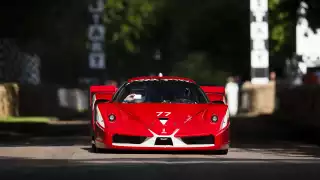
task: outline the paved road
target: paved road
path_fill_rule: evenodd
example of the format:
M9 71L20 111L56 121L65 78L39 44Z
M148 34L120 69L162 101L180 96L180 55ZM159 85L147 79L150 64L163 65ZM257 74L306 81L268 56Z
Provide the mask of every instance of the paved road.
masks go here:
M285 124L281 126L277 122L273 123L266 119L259 118L257 119L241 119L233 121L232 130L232 147L230 153L226 156L218 156L207 154L185 153L168 153L124 152L101 154L93 154L88 151L89 147L88 127L84 125L48 125L38 126L34 131L34 124L29 131L28 126L22 125L11 129L9 134L25 133L12 139L0 142L0 180L14 180L25 179L40 180L83 179L88 180L100 178L111 180L134 179L163 180L188 180L214 179L219 180L244 180L253 179L258 180L311 179L320 180L320 147L299 142L299 140L312 140L312 135L291 130ZM57 137L62 134L68 134L69 138ZM3 129L9 132L9 126ZM23 138L27 133L30 138ZM20 139L19 144L15 139Z
M37 179L80 179L101 178L114 180L121 179L149 179L160 180L167 179L188 179L192 180L211 179L250 179L269 180L289 178L291 179L320 179L320 148L313 145L308 145L282 141L275 141L271 144L267 144L255 147L250 145L239 148L235 147L231 148L231 152L227 156L190 153L167 153L125 152L98 154L93 154L88 151L89 147L86 143L87 137L66 139L62 138L58 141L55 139L35 139L23 144L4 144L0 146L0 175L1 179L10 179L14 180L30 178L34 180Z

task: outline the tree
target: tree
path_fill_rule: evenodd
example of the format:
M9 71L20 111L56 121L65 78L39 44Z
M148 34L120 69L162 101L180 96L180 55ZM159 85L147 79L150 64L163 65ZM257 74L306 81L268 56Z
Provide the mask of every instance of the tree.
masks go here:
M278 53L282 54L291 55L293 51L294 44L296 17L296 12L299 4L299 0L269 0L269 20L271 32L271 37L270 46L272 54Z
M107 28L111 30L109 35L112 43L116 43L121 42L124 46L129 52L136 52L140 48L136 46L135 41L141 38L142 33L147 33L146 27L156 24L156 14L159 10L164 1L162 0L108 0L105 6L106 11L105 20Z
M189 54L186 60L176 63L173 68L173 72L170 74L173 75L187 77L191 78L198 82L199 83L213 83L219 85L224 85L226 78L231 74L218 68L212 68L210 61L210 58L208 54L204 52L195 52L190 54Z

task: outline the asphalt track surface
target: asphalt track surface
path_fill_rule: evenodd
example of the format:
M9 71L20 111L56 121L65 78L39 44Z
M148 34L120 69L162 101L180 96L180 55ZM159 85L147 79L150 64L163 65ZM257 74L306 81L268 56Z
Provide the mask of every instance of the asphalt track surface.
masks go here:
M127 179L140 180L147 179L156 180L183 179L198 180L207 179L214 180L253 179L258 180L293 179L320 179L320 149L317 145L305 143L288 138L288 132L277 133L278 129L264 126L264 130L257 128L254 130L236 130L233 131L238 135L233 144L228 155L214 155L207 153L188 152L184 153L174 152L163 153L159 152L108 152L100 154L95 154L90 152L88 143L90 138L86 136L60 137L35 137L23 142L5 142L0 145L0 179L6 180L27 179L39 179L43 180L64 179L103 179L118 180ZM270 133L275 134L270 137Z

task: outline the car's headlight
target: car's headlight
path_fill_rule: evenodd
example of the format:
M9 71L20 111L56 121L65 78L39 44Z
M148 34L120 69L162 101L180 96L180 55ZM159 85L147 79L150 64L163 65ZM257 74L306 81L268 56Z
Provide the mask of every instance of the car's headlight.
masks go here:
M111 121L112 122L116 120L116 116L112 114L111 113L108 117L110 122Z
M214 124L215 123L218 121L218 116L216 115L212 115L211 120Z
M99 109L97 107L96 111L96 115L95 119L96 117L96 122L103 128L105 128L105 124Z
M221 124L221 126L220 130L224 129L227 125L229 120L229 110L227 110L225 115Z

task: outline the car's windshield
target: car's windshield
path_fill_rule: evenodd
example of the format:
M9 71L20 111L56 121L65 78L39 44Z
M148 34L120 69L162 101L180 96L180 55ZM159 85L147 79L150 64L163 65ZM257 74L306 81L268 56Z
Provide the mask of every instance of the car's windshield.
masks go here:
M208 103L208 99L200 88L200 87L192 83L181 81L174 81L172 80L168 81L158 80L156 81L141 81L133 82L124 86L120 91L118 95L115 99L116 102L125 103L185 103L189 104L204 103Z

